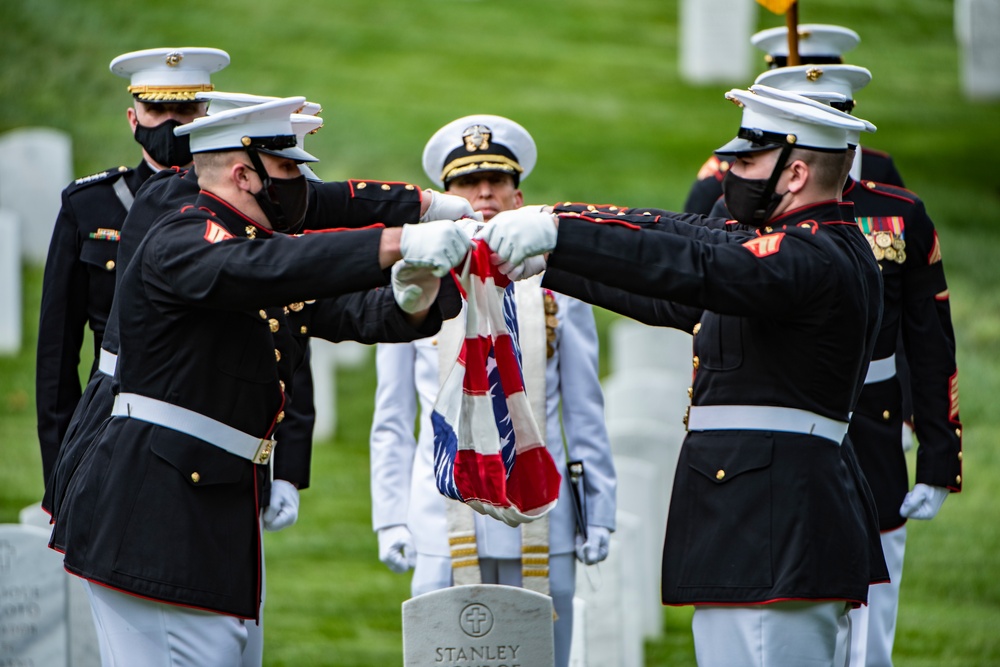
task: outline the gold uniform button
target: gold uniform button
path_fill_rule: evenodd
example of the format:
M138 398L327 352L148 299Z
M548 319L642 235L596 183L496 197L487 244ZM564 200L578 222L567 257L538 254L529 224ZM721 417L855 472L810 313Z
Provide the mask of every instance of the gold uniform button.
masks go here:
M280 423L284 420L285 416L285 415L284 411L280 411L277 416L276 419L276 423Z
M766 233L770 233L773 232L773 228L769 226L765 226L764 230Z
M882 414L883 419L885 420L889 420L890 418L890 413L888 410L884 410Z
M437 338L433 338L431 341L431 345L433 346L437 346L438 344L438 340Z
M415 189L415 186L411 184L407 184L405 187L406 190L411 191Z
M957 455L958 460L961 461L963 460L963 452L959 451Z
M863 184L869 189L875 189L876 187L876 183L872 181L867 181Z
M128 171L128 167L124 166L119 166L117 170L121 173Z
M279 380L279 386L282 392L286 391L285 390L285 384L283 381Z
M700 365L700 359L698 356L694 356L693 359L693 368L697 371Z
M280 327L279 323L277 319L272 318L268 320L268 324L271 332L273 333L278 331Z
M278 363L281 359L281 355L280 350L276 349L274 350L275 354L275 358Z
M688 397L691 398L693 397L693 387L688 387L687 392Z
M304 325L300 327L300 333L304 335L308 333L308 327Z
M268 316L265 310L261 309L260 311L259 309L259 315L262 319L267 320Z
M391 189L391 187L389 184L385 183L384 182L381 186L381 188L383 191L387 191Z
M699 322L694 325L693 331L692 334L696 335L700 332L702 324Z
M961 437L962 435L962 429L960 428L956 428L955 430L956 436Z
M194 483L198 483L200 480L200 474L197 472L192 472L190 476L191 481Z
M108 271L114 270L116 264L114 260L108 260L105 265L105 266Z
M723 469L719 469L716 473L715 478L716 476L716 479L721 481L725 477L726 473Z
M961 475L957 475L959 476L956 476L956 482L957 484L961 484L962 480L962 476Z
M367 183L363 182L362 182L357 185L358 190L359 189L364 189L367 187Z

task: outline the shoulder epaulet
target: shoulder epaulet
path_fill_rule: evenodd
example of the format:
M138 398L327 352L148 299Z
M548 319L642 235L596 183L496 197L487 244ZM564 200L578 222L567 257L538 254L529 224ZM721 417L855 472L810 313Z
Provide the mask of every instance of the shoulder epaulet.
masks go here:
M112 177L123 175L132 169L124 165L118 167L109 169L74 180L71 185L76 187L88 185L104 181Z
M903 200L912 203L916 202L919 198L916 194L911 191L901 187L869 180L860 180L859 185L869 191L878 194Z

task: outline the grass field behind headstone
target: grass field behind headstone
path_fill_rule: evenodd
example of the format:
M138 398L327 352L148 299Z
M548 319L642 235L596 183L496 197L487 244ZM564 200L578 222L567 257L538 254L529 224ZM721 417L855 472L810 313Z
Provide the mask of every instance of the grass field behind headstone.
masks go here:
M524 186L527 203L573 200L680 208L692 178L711 150L733 136L740 112L722 99L723 91L752 81L696 87L685 84L678 73L678 3L659 0L491 0L301 0L295 3L194 2L136 3L119 0L4 0L0 13L0 132L24 126L47 126L69 131L74 141L74 173L84 175L141 159L126 125L127 82L109 73L108 62L122 52L159 46L213 46L229 51L233 64L214 78L218 89L275 95L303 95L324 106L325 128L309 139L308 149L322 159L315 171L328 180L358 177L428 183L419 163L424 143L439 126L463 114L494 113L515 118L532 132L538 144L540 162ZM939 230L951 292L961 374L965 491L950 498L934 522L910 522L896 649L896 667L959 667L1000 664L1000 416L993 400L1000 395L1000 181L994 163L1000 143L1000 103L969 103L962 98L951 3L928 0L800 0L801 22L836 23L854 28L864 40L847 61L871 68L875 79L858 97L857 113L880 127L865 143L892 153L909 187L922 196ZM361 666L402 664L399 603L408 595L408 577L394 575L378 562L370 521L367 442L374 386L373 366L338 373L338 431L334 439L315 444L312 487L303 493L299 524L267 538L266 666ZM18 509L40 499L42 483L34 420L34 350L41 279L40 267L25 268L25 346L20 356L0 359L0 521L16 521ZM667 609L665 636L646 645L647 665L693 666L688 609ZM759 27L781 26L784 18L759 10ZM603 331L612 317L600 312Z

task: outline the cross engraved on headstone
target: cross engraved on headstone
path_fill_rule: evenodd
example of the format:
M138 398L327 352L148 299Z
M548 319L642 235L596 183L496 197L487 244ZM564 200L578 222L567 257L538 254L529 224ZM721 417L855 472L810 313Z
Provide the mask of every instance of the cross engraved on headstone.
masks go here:
M492 627L493 621L492 614L488 608L478 603L470 605L463 610L462 615L462 627L465 632L471 636L476 637L480 637L488 633Z

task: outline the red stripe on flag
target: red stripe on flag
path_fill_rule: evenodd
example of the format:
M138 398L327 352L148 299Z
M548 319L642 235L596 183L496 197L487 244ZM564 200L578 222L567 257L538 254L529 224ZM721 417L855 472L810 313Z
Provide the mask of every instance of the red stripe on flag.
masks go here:
M466 395L489 395L489 382L487 374L487 357L489 350L490 342L488 338L478 337L476 338L466 338L463 346L465 361L465 374L463 382L463 388Z
M539 446L526 451L518 452L515 464L506 482L507 496L518 508L528 510L542 507L558 498L561 481L561 476L546 448Z
M458 449L454 466L454 477L457 489L464 500L481 500L492 505L503 506L509 503L505 490L506 473L500 454L483 455L473 450Z
M512 337L508 334L502 334L494 342L496 361L500 375L501 385L507 398L524 390L523 381L520 370L520 366L513 346Z

